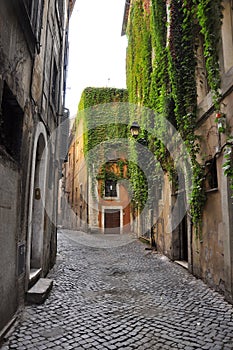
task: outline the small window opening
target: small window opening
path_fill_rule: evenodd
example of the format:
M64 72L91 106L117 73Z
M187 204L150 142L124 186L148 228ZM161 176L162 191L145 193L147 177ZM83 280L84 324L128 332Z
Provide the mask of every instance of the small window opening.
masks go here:
M22 137L23 111L20 107L15 97L11 91L5 83L4 87L0 115L0 145L2 145L8 153L15 161L19 162L20 160L21 149Z
M55 60L54 61L53 69L52 86L52 101L55 107L57 104L57 83L58 71L57 66Z
M218 187L217 169L216 158L215 158L208 160L205 165L206 165L206 172L205 176L206 182L206 190L209 191L207 190L217 189Z
M115 180L106 180L105 183L105 197L117 197L117 181Z

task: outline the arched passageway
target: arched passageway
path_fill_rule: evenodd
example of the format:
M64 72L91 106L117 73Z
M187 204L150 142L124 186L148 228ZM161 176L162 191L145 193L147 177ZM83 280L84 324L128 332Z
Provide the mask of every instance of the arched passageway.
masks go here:
M32 284L41 274L43 266L43 252L44 230L45 206L45 195L47 167L47 158L48 154L47 149L47 138L46 131L43 124L39 122L35 137L32 160L31 180L29 204L29 223L28 228L27 251L27 262L28 286Z

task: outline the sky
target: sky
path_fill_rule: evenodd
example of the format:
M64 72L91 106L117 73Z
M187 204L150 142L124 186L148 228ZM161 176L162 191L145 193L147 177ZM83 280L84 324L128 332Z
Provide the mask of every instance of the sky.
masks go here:
M124 12L125 0L77 0L70 20L69 37L69 59L67 81L66 101L65 105L70 111L71 118L76 114L82 91L87 87L105 87L126 88L125 62L127 42L126 36L121 36L121 32Z

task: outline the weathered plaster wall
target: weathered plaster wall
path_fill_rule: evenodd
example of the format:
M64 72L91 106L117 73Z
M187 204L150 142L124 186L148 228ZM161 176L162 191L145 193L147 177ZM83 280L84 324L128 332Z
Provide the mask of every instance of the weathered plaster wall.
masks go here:
M17 274L17 244L18 230L20 218L20 211L18 198L19 184L19 174L17 168L12 163L0 156L0 171L1 175L0 194L0 245L1 249L0 260L0 296L1 294L0 303L0 330L8 323L15 312L17 308L17 300L18 296L17 283L15 277Z
M56 255L56 211L58 168L58 157L56 152L58 137L54 138L51 149L48 150L49 156L49 162L45 161L43 196L44 203L40 205L40 215L36 216L37 211L34 200L37 181L35 176L36 168L39 164L37 157L38 125L43 125L45 144L49 139L52 133L58 125L59 119L63 112L63 92L64 46L65 42L64 19L59 16L59 8L55 6L56 2L45 0L42 19L43 23L40 40L40 48L35 42L35 28L31 28L29 18L26 18L22 2L3 0L1 4L0 19L0 109L0 173L1 177L0 188L0 243L2 250L0 258L0 293L1 297L0 306L0 337L2 328L6 325L20 305L24 303L25 293L28 289L30 272L32 267L31 250L31 242L35 253L34 258L38 260L42 270L41 275L45 276L55 261ZM30 235L33 230L41 234L40 245L34 244L36 240ZM11 145L17 152L17 157L11 154ZM68 3L64 2L64 17L67 10ZM36 247L41 254L38 259ZM37 9L42 15L42 8ZM39 224L41 229L36 230ZM40 3L35 1L35 6ZM44 151L40 150L40 156Z
M171 184L168 178L168 175L164 174L164 183L163 190L162 199L159 200L158 207L158 215L155 232L155 237L157 245L157 249L164 254L171 257L172 253L172 234L171 225L172 221L171 215L172 207L171 188Z
M198 128L197 133L200 137L202 151L199 161L207 160L216 157L216 161L218 185L217 189L209 190L206 182L206 204L204 208L203 214L202 237L195 239L195 235L193 232L193 272L211 286L224 293L227 298L232 302L232 297L233 285L232 281L233 271L233 238L232 234L233 230L232 215L233 210L228 178L224 174L223 165L225 161L224 154L224 146L226 141L226 137L225 133L219 135L217 123L215 121L215 113L207 117ZM229 70L223 77L223 92L227 94L222 103L222 109L226 116L227 133L232 135L233 97L233 93L228 93L230 85L230 76L232 79L232 74ZM205 110L209 108L208 95L200 104Z
M25 39L17 18L13 12L11 4L8 2L4 1L1 3L0 24L0 59L1 63L0 74L0 78L6 80L13 93L17 96L18 103L23 107L29 94L30 81L32 65L32 61L30 57Z

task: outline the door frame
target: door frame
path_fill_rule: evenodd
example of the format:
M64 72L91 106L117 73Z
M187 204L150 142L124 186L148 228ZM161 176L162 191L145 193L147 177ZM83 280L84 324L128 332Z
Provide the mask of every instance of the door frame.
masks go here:
M120 212L120 234L124 233L123 232L123 207L121 206L102 206L101 211L101 228L103 233L105 233L105 210L119 210Z
M41 225L37 234L41 233L37 238L37 243L39 251L39 257L41 268L43 264L43 247L44 233L43 229L44 227L45 195L46 191L47 171L47 165L48 151L47 146L48 142L47 139L47 135L45 127L43 123L39 122L35 133L32 157L31 168L30 190L29 199L28 227L27 236L27 244L26 267L26 273L27 277L25 283L26 281L26 291L28 288L30 275L31 261L31 247L33 236L33 210L35 199L35 181L37 161L36 157L40 138L42 138L44 142L43 161L43 169L37 170L37 175L40 174L39 180L39 184L40 192L41 200L40 198L41 204L40 208L41 214Z

